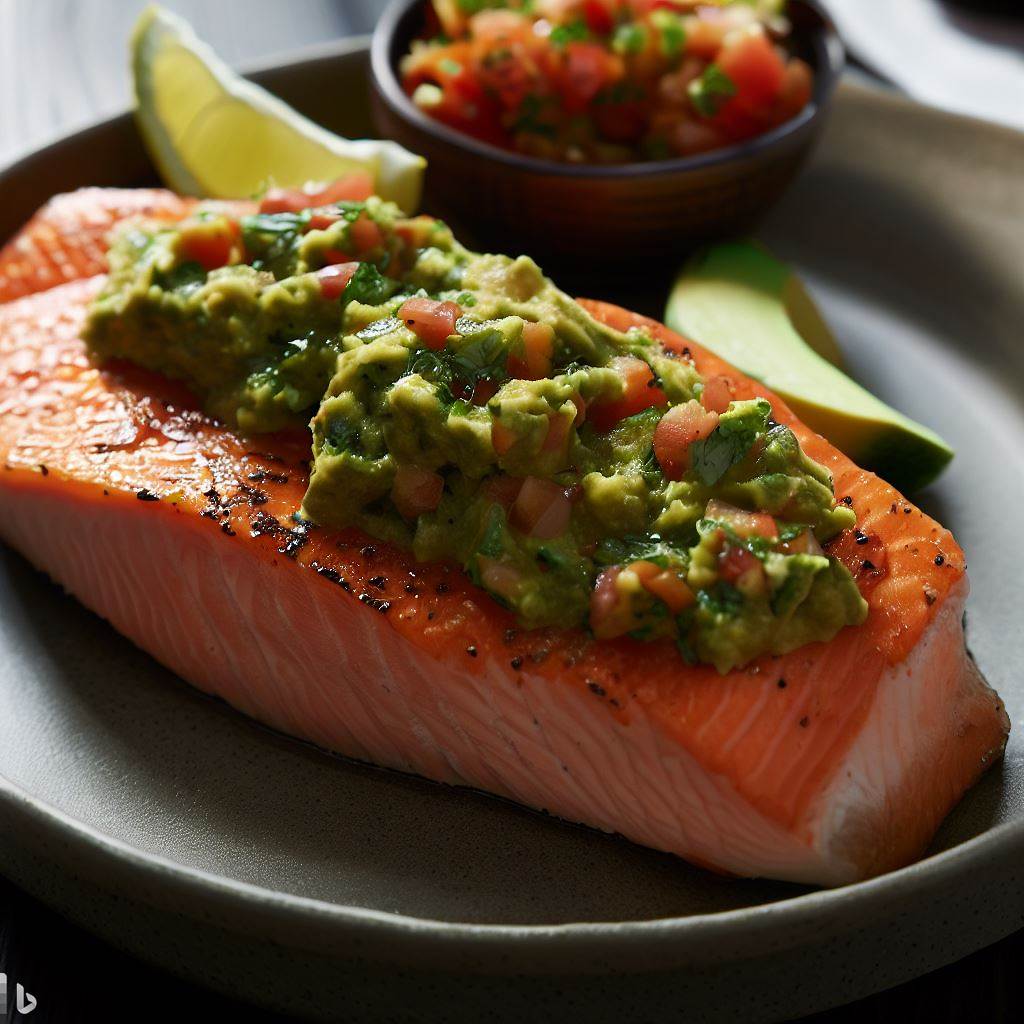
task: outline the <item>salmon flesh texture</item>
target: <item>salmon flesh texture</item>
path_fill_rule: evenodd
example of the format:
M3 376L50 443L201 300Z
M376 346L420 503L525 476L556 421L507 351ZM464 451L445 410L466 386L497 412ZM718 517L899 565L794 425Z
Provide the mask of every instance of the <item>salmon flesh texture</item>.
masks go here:
M641 324L672 347L688 346L703 376L727 372L737 383L737 398L766 397L809 454L833 472L837 497L853 504L861 539L851 530L830 547L856 577L871 610L865 623L781 657L765 657L723 676L707 665L686 666L669 641L594 641L582 631L527 633L455 566L425 563L353 530L332 533L295 520L307 482L309 442L304 434L242 437L206 417L178 385L128 365L92 366L79 336L88 305L103 285L103 239L112 226L131 216L183 217L191 203L164 192L91 189L52 200L0 254L0 536L134 642L191 683L269 725L351 757L453 784L477 787L726 872L832 886L891 870L920 856L946 813L1005 747L1009 718L966 652L961 620L968 589L963 553L948 531L800 423L780 399L711 354L645 318L602 303L585 302L596 318L621 329Z

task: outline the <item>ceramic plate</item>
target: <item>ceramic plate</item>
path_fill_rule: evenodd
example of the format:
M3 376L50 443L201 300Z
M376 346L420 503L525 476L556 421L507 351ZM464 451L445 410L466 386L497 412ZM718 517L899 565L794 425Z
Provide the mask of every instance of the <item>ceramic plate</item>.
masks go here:
M1006 759L954 810L924 862L875 880L833 891L720 878L610 836L566 825L488 797L352 764L263 729L175 679L11 553L0 549L0 870L114 943L193 979L282 1009L348 1021L522 1020L539 1019L735 1021L780 1019L839 1004L940 966L1024 924L1024 748L1022 743L1024 641L1019 604L1024 563L1016 518L1024 503L1024 229L1024 135L929 111L849 84L841 90L819 155L763 228L763 238L804 274L840 337L855 374L883 398L942 431L959 452L947 476L919 500L956 532L968 553L974 589L968 612L968 641L986 676L1005 698L1015 725ZM119 118L65 140L0 173L0 239L53 192L86 184L140 185L152 176L129 119ZM257 77L311 116L348 135L368 133L365 49L349 45L268 70ZM641 281L622 279L616 298L658 313Z

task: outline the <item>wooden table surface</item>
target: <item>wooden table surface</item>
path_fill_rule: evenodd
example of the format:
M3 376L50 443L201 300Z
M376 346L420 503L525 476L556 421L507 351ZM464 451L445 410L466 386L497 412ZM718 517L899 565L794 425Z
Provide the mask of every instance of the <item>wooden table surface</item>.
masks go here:
M125 108L130 97L124 42L145 0L0 0L0 165L60 135ZM134 1021L243 1020L253 1024L282 1020L193 987L121 953L72 925L0 877L0 973L6 973L11 991L19 981L39 1000L32 1022ZM370 31L385 0L165 0L165 5L184 14L230 63L248 65L307 44ZM807 1020L823 1024L900 1021L936 1024L1019 1020L1021 1011L1012 1012L1019 966L1024 960L1024 932L953 965L882 995Z

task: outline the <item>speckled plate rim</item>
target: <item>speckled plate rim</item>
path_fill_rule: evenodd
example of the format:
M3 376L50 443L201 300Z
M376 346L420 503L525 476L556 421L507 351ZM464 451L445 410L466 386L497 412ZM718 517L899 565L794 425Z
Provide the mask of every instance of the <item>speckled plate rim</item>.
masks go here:
M0 773L0 822L26 836L41 850L63 846L81 874L91 873L107 887L145 888L152 903L198 917L216 913L226 925L298 947L345 954L357 941L361 955L383 962L508 973L608 972L610 961L620 971L654 971L680 965L710 965L797 946L813 937L817 941L895 916L899 911L941 897L971 874L982 872L991 884L1019 875L1024 855L1024 819L1003 823L957 846L880 877L838 889L816 891L756 907L648 921L577 923L544 926L471 924L418 918L287 894L187 866L120 841L38 799ZM358 38L304 49L252 70L256 80L291 67L331 60L366 50L366 39ZM840 90L853 90L886 108L898 107L923 117L973 125L976 130L1021 137L1011 129L925 107L881 91L844 83ZM119 115L83 128L21 157L0 171L0 183L84 135L112 128L128 115ZM1020 907L989 906L988 941L996 941L1020 926Z

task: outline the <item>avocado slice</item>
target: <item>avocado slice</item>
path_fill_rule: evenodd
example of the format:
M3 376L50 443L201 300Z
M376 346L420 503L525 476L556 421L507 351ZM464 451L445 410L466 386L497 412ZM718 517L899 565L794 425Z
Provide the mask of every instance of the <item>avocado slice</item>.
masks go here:
M778 393L801 419L864 468L870 469L904 492L918 490L937 478L955 453L937 434L886 405L841 372L842 358L838 345L814 304L792 271L756 242L742 241L714 245L694 258L679 275L669 297L665 317L666 325L704 346Z

